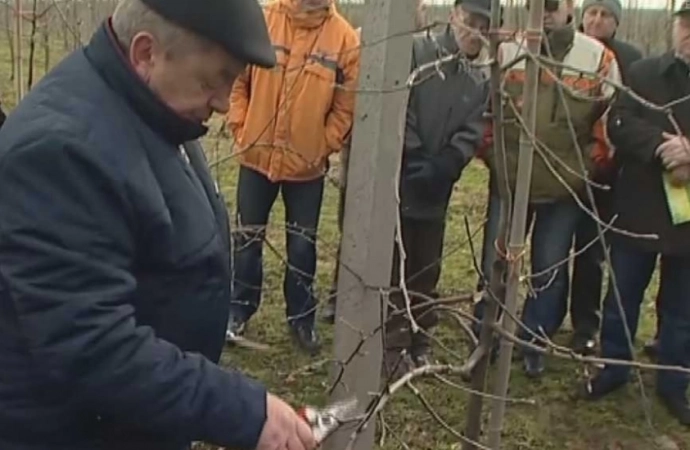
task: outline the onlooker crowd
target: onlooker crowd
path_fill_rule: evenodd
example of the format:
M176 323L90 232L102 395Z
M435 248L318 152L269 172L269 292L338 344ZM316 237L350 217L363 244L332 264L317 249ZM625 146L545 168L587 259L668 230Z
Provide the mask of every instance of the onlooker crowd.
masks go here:
M535 139L537 145L529 192L530 264L529 290L522 311L519 338L541 347L559 331L569 311L573 329L570 345L574 352L590 355L598 351L607 358L631 358L627 332L635 338L640 304L659 256L661 261L661 284L657 297L658 331L645 350L665 364L690 366L690 199L690 146L684 133L690 124L690 111L681 101L673 106L679 130L663 114L644 107L633 95L664 105L685 95L689 67L690 3L682 4L674 20L674 48L664 55L644 58L639 50L615 37L624 12L620 0L584 0L576 21L574 0L545 0L541 54L544 58L538 81ZM330 0L278 0L266 8L266 18L278 58L277 71L249 67L234 85L229 118L241 164L237 201L239 232L235 247L236 272L228 337L238 334L259 305L261 281L261 240L271 206L280 190L286 206L288 235L285 292L289 327L300 346L314 354L319 349L313 313L317 303L312 287L317 253L314 244L329 154L341 152L339 227L342 220L354 99L352 89L336 89L334 85L354 86L358 71L358 33L346 23ZM494 159L486 48L491 12L490 0L456 0L444 30L428 31L427 7L419 0L411 70L449 55L458 56L418 75L424 81L413 84L407 108L399 193L405 281L418 331L414 333L405 314L392 314L387 322L383 368L390 377L429 363L431 334L438 320L430 299L437 299L448 206L453 187L472 158L481 159L489 171L488 202L472 331L479 333L490 295L488 284L497 255L498 218L501 206L498 185L505 175L510 196L515 191L519 150L524 134L521 120L525 74L525 37L519 35L500 43L498 61L511 67L504 73L502 115L504 119L505 174L498 174ZM673 372L659 372L658 395L681 422L690 424L686 377ZM582 388L583 397L595 400L625 383L629 372L622 367L606 367ZM540 378L547 370L544 352L526 347L519 350L526 375ZM337 268L322 314L331 324L336 316ZM401 258L395 246L390 285L398 288ZM392 292L388 312L406 308L403 294ZM601 299L607 254L611 261L608 293ZM635 95L619 91L623 83L631 87ZM657 239L634 238L630 235L657 235Z
M339 13L335 0L273 0L262 7L254 0L122 0L84 48L76 51L45 76L7 117L0 115L0 448L166 448L187 450L194 439L237 448L306 450L319 445L303 420L286 403L243 374L218 366L224 342L239 340L262 302L264 231L279 193L285 206L286 259L283 290L288 331L298 348L314 356L321 348L316 321L317 238L326 177L333 155L341 153L339 225L342 221L349 151L360 69L361 34ZM533 344L519 351L525 374L536 379L548 372L543 347L559 331L569 311L573 329L570 346L576 353L631 360L644 295L659 261L656 336L645 348L662 365L690 367L690 102L690 0L674 13L672 50L648 57L615 36L624 11L619 0L584 0L576 18L574 0L545 0L536 117L534 165L529 182L530 272L518 338ZM438 320L432 299L438 299L445 233L450 198L465 169L476 157L488 168L488 197L473 329L478 334L492 296L488 285L497 256L498 219L502 201L497 184L505 180L511 196L515 190L520 147L526 135L521 121L526 70L526 37L518 34L500 44L497 60L506 65L501 105L490 105L487 47L491 14L491 0L455 0L445 27L431 31L427 6L419 0L410 70L416 74L406 110L399 189L400 232L405 259L395 245L389 286L407 285L417 331L408 322L404 295L394 290L390 296L382 370L388 378L431 363L431 340ZM223 196L211 176L199 140L208 131L205 122L215 113L225 115L240 166L233 233ZM689 376L671 370L657 372L657 397L680 422L690 427ZM578 389L581 397L595 401L627 383L631 373L626 366L606 365ZM499 111L504 119L505 172L496 170L492 117ZM337 316L336 277L322 314L329 323ZM675 120L640 100L669 106Z

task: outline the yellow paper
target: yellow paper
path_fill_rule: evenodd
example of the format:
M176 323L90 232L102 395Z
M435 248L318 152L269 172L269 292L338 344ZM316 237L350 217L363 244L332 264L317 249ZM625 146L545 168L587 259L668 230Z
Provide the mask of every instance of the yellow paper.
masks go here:
M664 171L663 176L663 182L665 190L668 207L670 212L673 224L676 225L682 224L690 221L690 184L686 184L683 186L675 186L672 184L670 174Z

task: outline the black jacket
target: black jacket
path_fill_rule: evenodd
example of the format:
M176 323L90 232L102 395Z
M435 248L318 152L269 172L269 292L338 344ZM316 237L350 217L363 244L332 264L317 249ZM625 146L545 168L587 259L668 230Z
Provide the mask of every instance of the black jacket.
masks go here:
M2 126L4 123L6 119L6 115L2 108L2 106L0 103L0 128L2 128Z
M179 117L158 100L129 67L106 24L85 49L74 52L42 79L13 111L0 133L0 450L180 449L199 439L234 448L254 448L265 421L265 389L260 385L216 365L222 350L229 304L231 275L228 219L224 201L214 186L197 140L207 129ZM191 167L181 153L181 144L187 145Z
M609 137L616 150L620 168L614 196L614 214L619 214L614 226L640 234L658 234L659 240L631 238L612 232L613 239L641 249L665 254L690 256L690 224L673 226L667 204L662 179L663 165L655 155L655 150L663 142L662 131L673 133L673 128L665 114L644 107L627 94L621 92L609 115L608 129ZM628 86L636 93L654 104L663 105L690 94L688 65L680 62L670 53L640 60L631 65L628 75ZM673 106L673 112L684 135L690 135L690 101Z
M408 104L401 181L401 214L409 218L427 220L445 220L446 211L454 183L458 180L464 168L473 158L482 138L485 124L483 118L488 102L489 85L485 70L471 66L468 60L463 58L444 63L441 68L446 79L441 78L433 68L422 71L416 79L416 84L411 90ZM457 53L458 49L451 31L440 34L425 33L414 38L412 60L412 70L444 56ZM410 180L410 167L417 163L430 163L434 167L429 179L422 182Z

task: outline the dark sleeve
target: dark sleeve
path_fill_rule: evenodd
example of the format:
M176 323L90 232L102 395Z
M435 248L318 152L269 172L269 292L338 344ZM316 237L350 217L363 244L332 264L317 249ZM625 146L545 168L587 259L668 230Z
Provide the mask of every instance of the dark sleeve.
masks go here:
M123 191L103 163L72 139L49 142L45 137L6 154L0 162L0 275L11 296L20 326L38 372L55 388L68 392L86 414L99 415L174 439L203 440L218 445L244 449L254 449L265 421L266 393L263 387L238 373L222 369L198 354L186 353L170 343L158 338L150 327L136 325L133 305L138 284L131 271L136 251L132 228L136 223Z
M2 108L2 106L0 103L0 129L4 123L6 119L6 115Z
M409 98L406 113L406 121L404 141L405 151L416 152L423 150L423 143L418 132L417 107L416 97L419 91L415 86L423 82L424 75L420 74L413 81L415 85L409 92ZM419 56L419 48L423 43L415 36L413 43L411 59L411 65L410 74L419 66L418 60Z
M655 152L657 148L663 141L662 134L663 130L645 119L645 115L652 114L631 96L624 92L620 92L612 106L608 117L607 130L609 139L614 146L617 157L623 162L627 159L633 159L645 163L652 162L655 158ZM639 94L642 83L649 83L651 73L645 69L651 65L643 59L630 66L628 81L630 89Z
M473 159L479 148L484 137L484 131L486 124L484 116L488 103L489 87L489 83L484 81L476 88L481 91L476 95L473 104L469 105L471 111L463 125L455 132L447 143L436 157L438 162L437 166L441 169L448 179L457 181L466 165Z

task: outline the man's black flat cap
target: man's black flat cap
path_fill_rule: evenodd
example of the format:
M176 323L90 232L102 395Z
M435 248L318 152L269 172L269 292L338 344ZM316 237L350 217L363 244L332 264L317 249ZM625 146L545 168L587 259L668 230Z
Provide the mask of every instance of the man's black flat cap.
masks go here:
M262 10L257 0L140 0L146 5L161 16L183 28L220 45L232 56L246 63L266 68L270 68L276 65L275 53L270 39Z

